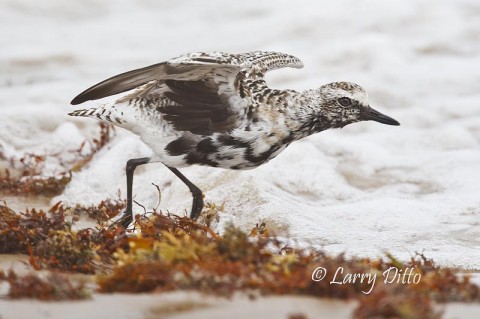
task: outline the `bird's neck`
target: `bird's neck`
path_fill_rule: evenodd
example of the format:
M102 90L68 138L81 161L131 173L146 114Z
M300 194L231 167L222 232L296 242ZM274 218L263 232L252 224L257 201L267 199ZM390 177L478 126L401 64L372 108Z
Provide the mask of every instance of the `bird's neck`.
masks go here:
M322 102L316 90L307 90L302 92L297 92L293 95L289 105L287 113L291 123L292 123L291 127L295 136L295 140L320 132L327 129L337 127L335 123L335 119L331 118L321 106Z

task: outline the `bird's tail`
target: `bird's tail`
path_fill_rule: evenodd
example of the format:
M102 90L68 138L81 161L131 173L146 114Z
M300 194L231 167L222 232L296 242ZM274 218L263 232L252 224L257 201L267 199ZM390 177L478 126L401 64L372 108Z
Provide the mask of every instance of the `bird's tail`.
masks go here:
M113 106L109 105L105 105L99 107L87 109L79 109L67 114L71 116L88 117L93 118L101 121L123 127L128 123L121 115L123 115Z

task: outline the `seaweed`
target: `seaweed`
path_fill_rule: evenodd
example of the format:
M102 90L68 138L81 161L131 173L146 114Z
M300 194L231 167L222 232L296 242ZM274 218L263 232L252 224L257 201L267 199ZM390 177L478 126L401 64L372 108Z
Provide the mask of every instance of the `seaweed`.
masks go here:
M13 253L28 254L30 249L38 245L40 241L47 239L50 231L62 231L66 232L70 231L70 225L65 219L64 212L55 213L48 217L45 211L36 209L28 210L24 213L18 214L14 212L6 205L0 205L0 253L9 254Z
M62 172L55 176L43 177L45 176L35 175L23 176L19 178L12 178L10 175L10 171L7 169L4 176L0 177L0 192L7 193L13 195L41 195L50 197L61 194L67 185L71 180L71 174L68 172Z
M53 154L43 155L27 153L19 159L11 158L7 161L10 163L10 169L6 168L4 174L0 174L0 192L12 195L41 195L51 197L61 194L67 185L71 180L71 172L78 171L91 161L94 155L106 145L114 135L114 131L113 126L101 123L99 125L100 130L99 136L90 140L86 140L76 149L65 151L71 153L71 160L61 162L62 171L52 176L46 176L44 173L44 166L47 156L54 157L59 157L59 154ZM15 170L16 174L12 174L11 170Z
M67 271L86 273L94 273L113 263L112 255L122 243L125 231L119 228L105 228L93 229L89 228L77 230L71 229L78 215L95 216L100 213L116 215L123 206L117 202L107 200L102 202L97 206L85 207L78 205L73 208L66 207L59 203L55 204L48 212L33 209L19 214L15 213L7 205L0 205L0 253L11 254L28 254L30 258L30 264L36 269L57 269ZM70 222L67 216L72 216ZM126 237L123 244L126 245Z
M203 225L185 217L157 212L136 216L133 230L126 231L120 226L105 227L104 217L116 215L123 206L123 201L105 201L96 206L86 207L79 206L67 207L58 202L48 212L32 210L17 214L5 205L0 207L0 253L25 253L30 255L30 264L37 269L96 274L97 291L101 293L122 292L137 293L141 292L191 290L227 297L242 291L252 297L259 295L300 295L358 301L358 306L353 314L354 318L440 318L441 314L432 305L451 301L480 302L480 288L471 282L469 276L459 274L458 270L438 267L433 261L422 254L417 254L407 261L401 261L389 254L382 258L362 258L328 254L322 249L290 244L276 236L266 224L256 225L246 232L232 225L226 227L221 235L205 224L212 219L204 219ZM9 281L15 292L10 292L9 296L25 296L45 299L44 295L57 296L40 283L38 292L28 284L41 279L26 277L22 279L12 274L1 276ZM381 276L393 268L406 276L388 282L379 279L374 287L366 281L357 281L342 285L332 284L333 280L341 281L347 279L347 274L369 274ZM74 230L75 216L101 216L96 228ZM323 280L312 280L312 274L321 267L326 274ZM216 216L215 205L206 210L210 216ZM417 281L411 281L408 276L422 279ZM341 268L343 273L336 273Z
M42 278L42 276L38 274L30 273L23 276L20 276L11 271L6 274L0 271L0 281L6 281L10 287L7 297L11 299L32 298L44 301L75 300L91 299L91 290L87 288L85 281L79 280L73 280L69 277L55 272L52 272Z
M480 301L480 288L469 281L468 276L460 276L456 270L436 267L433 261L418 253L409 262L401 262L387 254L385 259L347 258L342 254L333 257L313 247L303 248L293 248L268 233L265 225L255 226L249 234L233 226L227 227L223 235L216 234L203 225L199 225L186 218L173 215L154 214L137 219L138 234L128 238L128 248L118 250L115 254L117 265L110 274L98 277L99 292L133 292L168 291L181 289L196 290L223 296L230 296L239 291L250 292L255 291L265 294L291 294L342 299L354 299L360 301L354 318L438 318L439 314L433 309L432 302L461 301ZM346 285L331 285L335 272L340 266L347 273L371 273L380 275L392 267L422 277L420 282L386 282L379 280L370 294L365 294L369 289L368 282L357 282ZM323 267L328 275L321 281L312 281L312 272L319 267Z

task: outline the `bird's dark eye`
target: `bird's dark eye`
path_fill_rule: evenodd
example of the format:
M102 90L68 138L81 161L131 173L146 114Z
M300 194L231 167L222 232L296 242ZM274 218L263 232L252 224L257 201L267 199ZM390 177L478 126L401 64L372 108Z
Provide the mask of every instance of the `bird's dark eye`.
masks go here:
M339 104L345 107L350 106L352 103L351 99L347 97L343 97L338 99Z

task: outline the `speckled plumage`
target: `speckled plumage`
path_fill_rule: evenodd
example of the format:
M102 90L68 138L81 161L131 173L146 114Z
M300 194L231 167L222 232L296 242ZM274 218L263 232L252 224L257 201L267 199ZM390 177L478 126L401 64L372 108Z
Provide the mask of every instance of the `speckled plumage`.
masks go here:
M231 54L216 52L187 54L162 63L124 73L106 80L86 90L73 100L73 105L115 94L134 90L113 103L94 108L74 111L69 115L92 117L127 129L140 136L143 141L152 148L156 155L148 161L159 161L174 168L197 164L232 169L250 169L265 163L276 156L294 141L329 128L338 128L361 120L375 120L386 124L399 125L396 121L370 108L365 91L358 85L347 82L336 82L324 85L319 88L302 92L270 89L263 78L268 71L286 67L300 68L304 65L298 58L284 53L256 51L242 54Z

